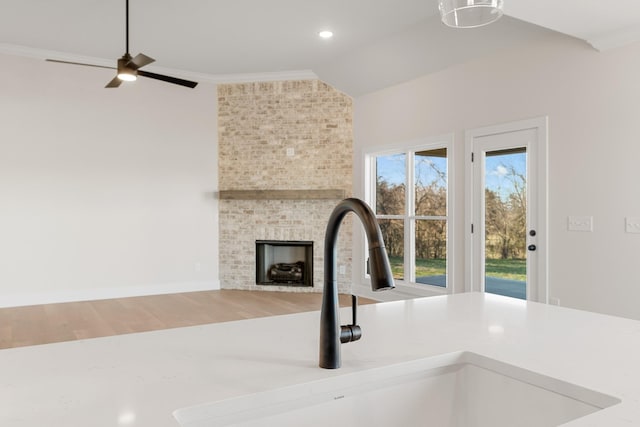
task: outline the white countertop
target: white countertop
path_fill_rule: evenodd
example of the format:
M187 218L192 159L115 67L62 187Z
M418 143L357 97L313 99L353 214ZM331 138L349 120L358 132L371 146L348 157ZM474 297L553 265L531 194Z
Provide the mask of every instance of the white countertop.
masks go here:
M364 331L362 340L342 346L343 368L336 370L318 369L319 312L306 313L12 349L0 350L0 425L15 427L107 427L122 426L177 427L172 411L183 407L334 376L369 368L456 351L470 351L619 398L622 403L573 422L570 426L640 426L640 322L485 294L473 293L367 305L359 307L359 323ZM342 309L343 324L350 319L349 309Z

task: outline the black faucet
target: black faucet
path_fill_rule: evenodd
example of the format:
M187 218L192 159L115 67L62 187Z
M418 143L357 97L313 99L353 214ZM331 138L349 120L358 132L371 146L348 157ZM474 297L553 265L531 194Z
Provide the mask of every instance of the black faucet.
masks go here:
M340 326L337 281L337 250L336 246L339 228L343 219L347 213L354 212L362 222L368 240L369 252L369 269L372 291L379 291L395 288L392 274L381 231L374 214L369 206L364 202L355 198L348 198L340 202L334 209L327 224L324 247L324 289L321 309L319 366L328 369L335 369L341 367L340 344L360 339L362 334L361 329L357 324L357 298L352 296L352 325L346 325Z

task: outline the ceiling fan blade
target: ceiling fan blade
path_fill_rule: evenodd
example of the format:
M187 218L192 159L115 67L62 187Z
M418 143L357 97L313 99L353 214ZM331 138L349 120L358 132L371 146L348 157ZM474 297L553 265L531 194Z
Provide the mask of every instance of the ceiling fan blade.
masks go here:
M122 82L123 81L116 76L104 87L107 88L115 88L119 87Z
M156 61L152 58L145 55L141 53L140 53L134 57L127 65L133 68L137 69Z
M100 68L111 69L117 69L114 67L106 66L91 64L82 63L67 61L51 59L46 59L46 61L51 62L67 64L84 66L88 66Z
M186 80L164 75L157 74L141 70L138 70L138 75L171 83L191 88L195 88L198 83L196 82Z

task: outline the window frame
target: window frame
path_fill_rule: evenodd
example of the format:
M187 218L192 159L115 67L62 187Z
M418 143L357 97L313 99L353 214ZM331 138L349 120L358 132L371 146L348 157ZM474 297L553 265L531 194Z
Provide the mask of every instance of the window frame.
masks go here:
M419 296L423 295L446 294L454 292L453 256L455 252L453 239L454 231L453 220L455 211L453 204L454 198L453 141L453 134L401 144L396 144L392 147L364 152L364 179L365 199L375 213L376 209L376 157L401 154L405 154L406 181L405 186L405 212L401 215L375 215L379 219L393 219L402 220L404 225L404 280L396 279L396 286L407 291L411 294ZM415 152L434 150L443 148L447 150L447 180L446 215L440 215L428 216L415 214ZM415 242L416 222L422 220L446 220L446 240L447 253L446 272L447 278L445 287L419 283L415 283ZM367 244L366 239L363 243L364 262L366 265ZM369 277L364 267L364 279L368 281Z

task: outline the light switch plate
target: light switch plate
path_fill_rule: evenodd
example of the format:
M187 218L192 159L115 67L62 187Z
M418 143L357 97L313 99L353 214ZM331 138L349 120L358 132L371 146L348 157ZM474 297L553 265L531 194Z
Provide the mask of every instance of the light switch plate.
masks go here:
M640 233L640 217L626 217L625 220L625 229L627 233Z
M593 232L593 216L568 216L568 231L574 231Z

